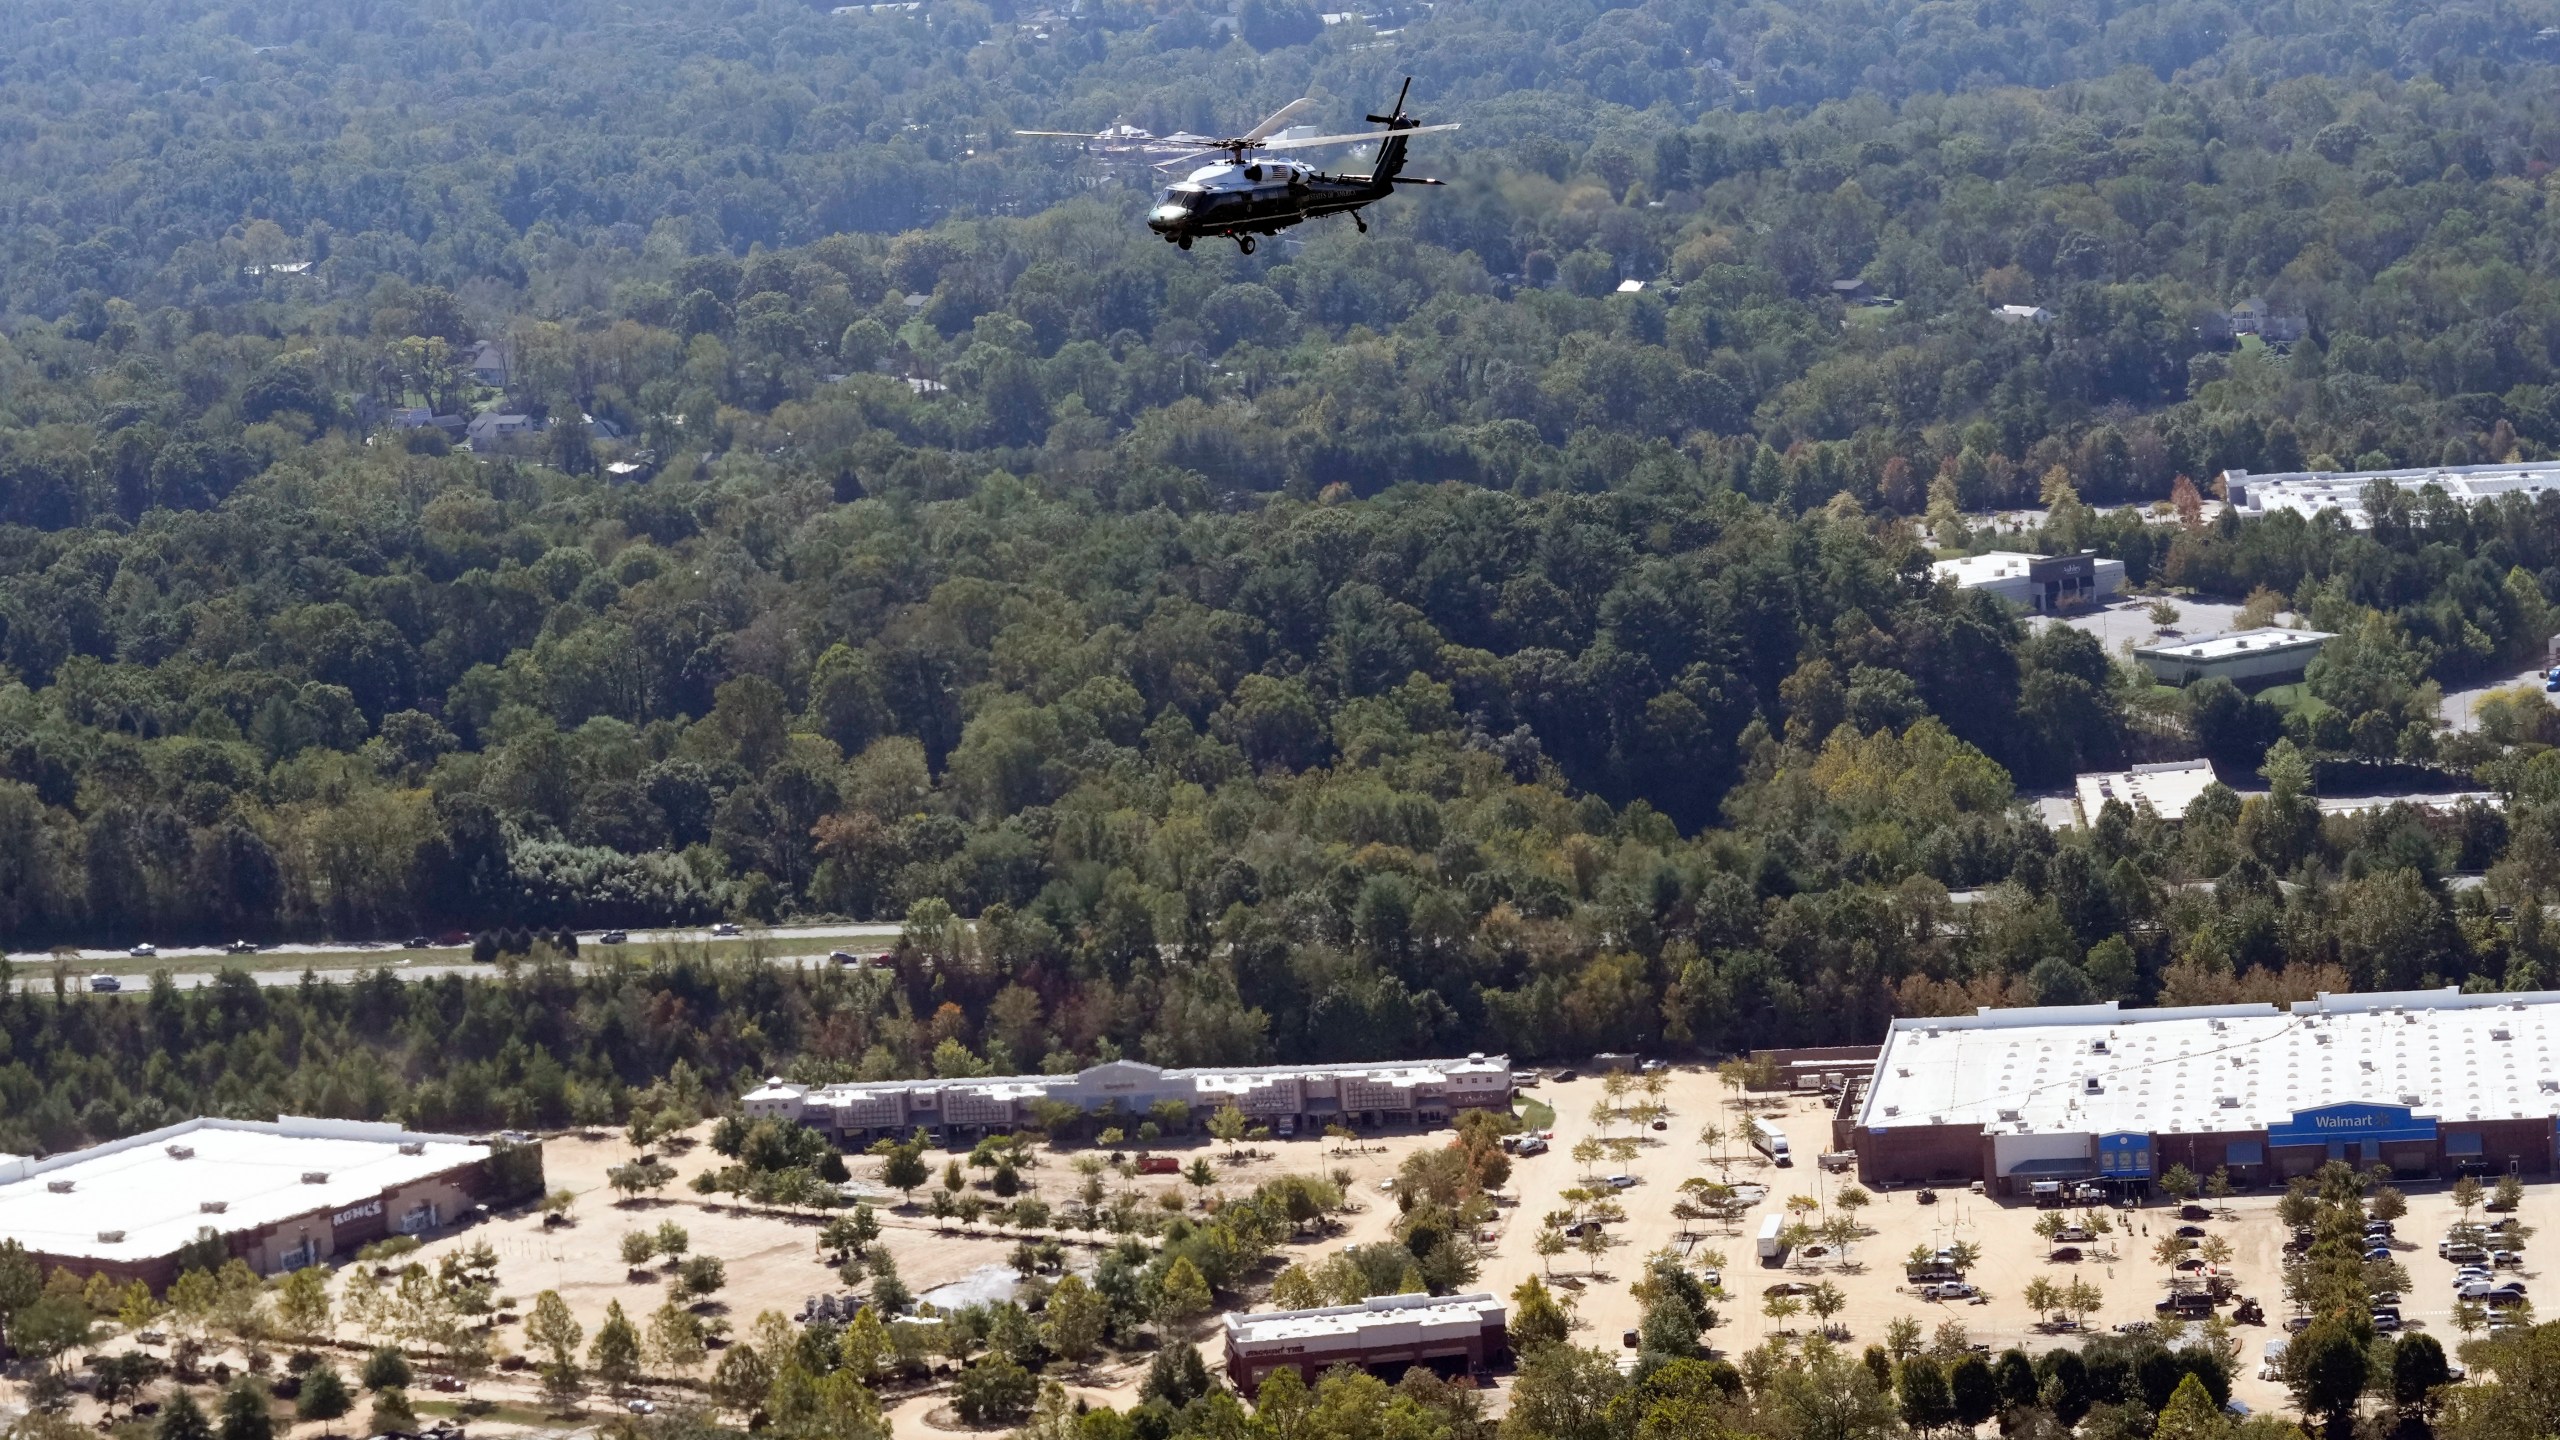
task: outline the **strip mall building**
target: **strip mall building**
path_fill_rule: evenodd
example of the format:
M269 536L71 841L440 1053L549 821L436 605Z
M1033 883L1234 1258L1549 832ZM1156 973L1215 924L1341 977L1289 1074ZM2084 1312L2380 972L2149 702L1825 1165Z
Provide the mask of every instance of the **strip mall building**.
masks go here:
M2241 1186L2283 1181L2335 1159L2415 1177L2470 1173L2548 1175L2555 1171L2555 1119L2560 1117L2560 993L2468 994L2447 990L2328 996L2280 1008L2270 1003L2125 1011L2113 1005L1984 1010L1972 1016L1895 1020L1863 1094L1838 1121L1834 1144L1856 1151L1861 1178L1870 1184L1982 1180L1997 1193L2026 1194L2035 1181L2093 1181L2144 1187L2176 1165L2203 1177L2223 1169Z
M779 1117L812 1126L848 1143L903 1136L920 1127L943 1139L982 1136L1036 1123L1035 1101L1064 1103L1089 1116L1119 1116L1135 1126L1161 1101L1178 1101L1197 1115L1231 1104L1257 1123L1398 1125L1446 1123L1458 1109L1509 1107L1512 1095L1509 1059L1479 1053L1456 1059L1317 1065L1168 1069L1126 1059L1104 1063L1074 1074L857 1082L812 1087L775 1078L742 1099L749 1118Z

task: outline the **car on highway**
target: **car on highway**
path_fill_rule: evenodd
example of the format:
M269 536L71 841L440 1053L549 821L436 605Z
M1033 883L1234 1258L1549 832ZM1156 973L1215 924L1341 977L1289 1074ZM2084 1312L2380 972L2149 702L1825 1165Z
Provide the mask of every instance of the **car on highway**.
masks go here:
M722 938L734 938L740 936L742 932L736 924L729 922L720 922L712 927L710 932L712 936Z
M157 954L156 947L147 941L133 946L126 953L133 958L154 958Z
M260 949L257 943L244 939L235 939L224 947L226 953L235 955L254 954Z
M629 938L627 932L619 929L603 932L599 937L599 943L609 945L621 945L627 943Z
M118 976L101 973L92 975L88 980L88 989L94 993L115 993L121 991L122 983Z
M830 962L839 966L858 967L862 962L860 957L846 950L838 949L831 951L828 958Z

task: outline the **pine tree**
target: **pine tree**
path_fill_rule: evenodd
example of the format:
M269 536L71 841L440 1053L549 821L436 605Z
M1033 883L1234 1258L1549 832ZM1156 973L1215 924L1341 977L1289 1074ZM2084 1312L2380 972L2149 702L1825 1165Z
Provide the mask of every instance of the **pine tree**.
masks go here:
M596 1333L589 1352L589 1362L596 1374L613 1393L619 1395L635 1384L641 1375L642 1343L640 1334L617 1300L609 1303L606 1317Z
M220 1410L218 1440L274 1440L274 1426L267 1393L253 1381L244 1377L235 1383L225 1392Z

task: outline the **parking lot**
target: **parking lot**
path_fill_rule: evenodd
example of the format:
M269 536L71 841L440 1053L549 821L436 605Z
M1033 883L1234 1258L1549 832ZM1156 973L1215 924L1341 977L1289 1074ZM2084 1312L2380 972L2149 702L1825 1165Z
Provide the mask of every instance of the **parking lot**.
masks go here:
M2232 1327L2241 1351L2235 1396L2255 1409L2287 1406L2284 1388L2260 1374L2266 1342L2284 1336L2283 1247L2290 1234L2277 1215L2280 1189L2244 1191L2204 1218L2187 1221L2165 1197L2127 1209L2102 1209L2110 1231L2078 1246L2052 1246L2035 1228L2045 1212L2027 1198L2000 1199L1957 1187L1938 1190L1926 1205L1915 1186L1879 1191L1859 1214L1870 1232L1842 1254L1800 1252L1771 1267L1752 1254L1765 1216L1786 1213L1790 1196L1812 1197L1817 1221L1855 1175L1825 1173L1816 1161L1830 1134L1829 1105L1793 1096L1759 1112L1777 1121L1789 1135L1797 1162L1782 1170L1729 1140L1722 1165L1697 1135L1711 1121L1731 1132L1739 1115L1730 1092L1710 1070L1674 1070L1662 1098L1672 1109L1664 1132L1648 1132L1632 1187L1617 1194L1628 1219L1606 1226L1611 1243L1595 1260L1573 1251L1544 1262L1533 1249L1539 1219L1581 1180L1571 1153L1576 1140L1597 1132L1589 1115L1602 1083L1591 1076L1526 1092L1555 1106L1555 1149L1515 1167L1515 1205L1484 1269L1483 1286L1504 1293L1532 1273L1547 1273L1560 1298L1569 1295L1581 1325L1576 1341L1611 1349L1641 1315L1630 1288L1648 1254L1667 1245L1701 1263L1720 1253L1726 1300L1707 1342L1727 1354L1757 1345L1776 1330L1809 1335L1818 1323L1807 1313L1774 1320L1763 1310L1772 1285L1833 1283L1846 1301L1832 1325L1857 1346L1881 1340L1890 1321L1910 1315L1928 1331L1952 1322L1975 1344L2036 1350L2080 1342L2087 1332L2154 1320L2171 1273L2153 1259L2158 1240L2188 1224L2229 1244L2230 1294L2259 1301L2267 1323ZM2411 1278L2399 1307L2408 1328L2434 1334L2453 1352L2465 1337L2454 1325L2454 1263L2437 1255L2436 1244L2459 1215L2448 1183L2412 1182L2391 1249ZM1682 1223L1672 1212L1680 1181L1692 1175L1767 1185L1767 1194L1734 1225ZM1980 1254L1963 1278L1980 1293L1965 1300L1928 1299L1906 1280L1905 1259L1916 1248L1940 1249L1969 1244ZM2065 1288L2076 1278L2099 1291L2083 1330L2063 1329L2028 1305L2029 1287L2040 1279ZM2545 1233L2560 1220L2560 1186L2527 1184L2520 1213L2525 1226ZM2539 1267L2529 1246L2521 1266L2496 1272L2535 1293ZM2474 1222L2500 1218L2474 1209Z

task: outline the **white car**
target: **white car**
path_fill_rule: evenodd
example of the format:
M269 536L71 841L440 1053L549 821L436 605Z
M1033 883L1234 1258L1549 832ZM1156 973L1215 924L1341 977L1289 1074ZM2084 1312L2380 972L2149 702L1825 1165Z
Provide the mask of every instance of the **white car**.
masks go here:
M155 958L157 954L155 946L147 942L132 946L127 953L131 958Z
M1939 1300L1963 1299L1972 1297L1976 1292L1970 1283L1962 1281L1944 1281L1922 1287L1923 1298Z

